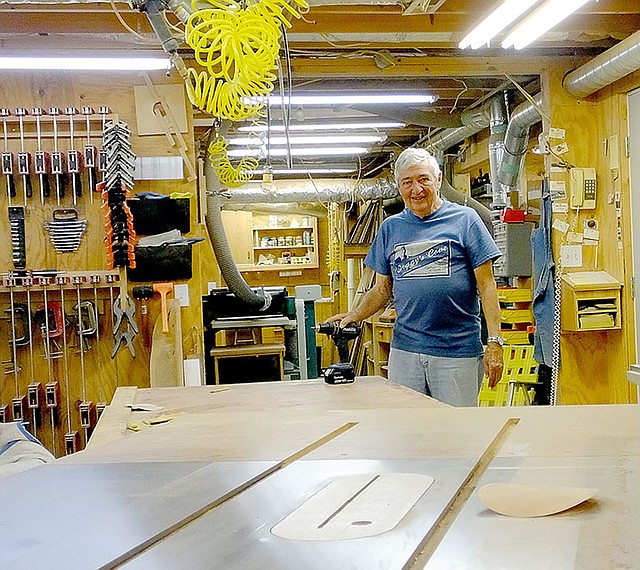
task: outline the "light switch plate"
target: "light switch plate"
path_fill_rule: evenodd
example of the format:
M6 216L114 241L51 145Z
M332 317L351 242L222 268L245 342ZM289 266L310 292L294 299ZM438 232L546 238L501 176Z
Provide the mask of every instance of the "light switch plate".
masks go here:
M175 284L174 287L174 297L180 301L180 307L188 307L190 304L188 284Z

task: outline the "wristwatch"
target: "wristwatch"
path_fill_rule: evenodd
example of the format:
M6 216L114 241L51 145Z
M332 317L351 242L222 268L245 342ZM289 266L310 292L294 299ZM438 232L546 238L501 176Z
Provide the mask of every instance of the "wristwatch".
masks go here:
M499 345L501 347L503 347L505 343L505 339L503 337L499 336L489 336L486 341L488 345L490 343L495 343Z

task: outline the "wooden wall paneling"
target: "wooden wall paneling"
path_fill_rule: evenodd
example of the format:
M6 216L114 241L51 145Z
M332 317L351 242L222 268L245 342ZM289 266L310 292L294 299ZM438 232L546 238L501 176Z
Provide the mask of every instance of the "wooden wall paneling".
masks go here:
M609 201L609 195L616 192L620 181L610 176L608 158L604 156L602 140L620 129L620 111L615 102L608 102L596 94L585 100L572 99L562 88L562 79L565 73L576 66L560 64L550 68L542 78L547 87L546 98L552 126L566 129L566 140L570 151L561 157L573 166L592 166L596 168L598 183L597 205L595 210L570 211L566 214L554 214L554 218L564 219L575 232L582 231L582 221L593 217L599 221L600 242L598 247L583 247L583 267L563 271L585 271L603 269L625 283L625 268L627 264L625 248L619 249L616 233L616 209ZM592 332L577 334L563 334L561 342L562 360L558 383L558 402L564 404L591 403L620 403L632 401L625 375L629 363L628 342L630 321L623 315L622 332ZM554 256L559 259L561 245L569 242L561 232L553 230ZM552 179L564 179L568 183L568 175L552 173ZM552 162L557 162L557 158L548 156L547 170Z
M617 234L618 220L616 216L616 258L622 261L622 271L619 277L623 284L621 300L626 362L627 370L628 364L636 361L635 348L635 310L632 292L633 267L632 232L639 230L634 226L631 214L631 197L629 161L625 151L625 140L628 135L628 93L640 86L640 73L634 73L600 91L597 96L603 107L605 123L602 142L608 140L607 153L602 143L604 171L608 172L607 179L610 189L614 194L619 191L621 211L621 250L618 245ZM616 401L629 402L637 402L637 389L635 385L627 382L616 383ZM610 146L615 143L615 135L618 143L619 168L615 170L610 169ZM615 214L615 204L611 207Z
M83 391L78 336L74 322L67 327L67 357L54 360L51 367L52 379L59 382L61 390L58 426L55 438L57 455L64 454L64 434L68 429L68 417L71 421L71 429L81 431L78 406L83 397L93 402L109 401L118 385L149 386L149 346L144 345L141 333L134 338L135 358L123 347L112 360L113 339L109 288L102 284L98 288L99 342L93 341L90 350L84 353L85 384ZM96 111L101 106L110 107L112 116L127 123L132 132L132 149L139 156L166 156L179 154L177 148L172 148L164 135L138 136L135 111L134 86L145 85L145 79L134 74L100 74L64 72L7 72L0 88L0 99L7 108L25 107L30 110L37 106L47 110L54 105L60 108L90 106ZM83 193L77 202L78 217L89 222L77 252L61 253L55 251L43 226L44 220L51 220L57 204L52 196L41 206L37 182L34 187L34 196L26 203L26 224L27 268L31 270L54 269L60 272L98 272L106 269L105 236L100 196L94 192L92 204L84 176ZM189 346L193 347L194 328L202 338L202 312L200 298L211 275L215 275L215 264L209 243L205 242L193 246L193 277L189 282L190 306L181 309L183 340L189 336ZM197 189L194 183L172 179L171 181L139 181L132 192L151 191L160 193L187 192L191 195L191 237L206 237L206 230L197 220ZM0 196L5 211L0 214L0 271L4 274L13 269L7 213L8 202L3 180ZM49 369L43 356L43 342L38 330L33 326L34 377L44 385L49 381ZM26 394L31 378L28 347L17 347L17 354L20 371L18 375L18 394ZM9 405L15 394L14 376L10 373L0 385L0 403ZM65 311L71 321L74 317L77 294L74 284L67 284L64 289ZM3 321L0 325L0 354L4 361L10 356L10 325ZM53 449L48 410L42 409L43 423L36 433L49 449ZM66 152L69 146L69 119L63 115L59 118L59 150ZM75 145L81 149L86 142L84 117L79 115L75 124ZM51 120L46 117L42 123L44 151L53 151ZM159 315L160 300L157 294L148 301L149 327L153 326ZM188 109L189 132L186 137L190 160L195 156L191 113ZM17 122L11 121L11 151L20 151ZM43 304L42 287L33 287L32 312ZM27 150L34 152L36 148L32 116L30 118ZM48 301L61 301L60 286L53 284L48 289ZM165 73L155 73L151 78L158 83L182 82L179 78L166 77ZM100 145L100 121L92 122L92 143ZM69 184L59 207L73 207L71 189ZM11 304L6 288L0 292L0 311ZM93 300L93 289L85 284L81 291L81 300ZM16 205L23 204L21 179L17 179ZM14 302L25 302L25 291L15 291ZM137 302L135 320L141 327L140 306ZM119 295L119 287L114 284L113 299Z

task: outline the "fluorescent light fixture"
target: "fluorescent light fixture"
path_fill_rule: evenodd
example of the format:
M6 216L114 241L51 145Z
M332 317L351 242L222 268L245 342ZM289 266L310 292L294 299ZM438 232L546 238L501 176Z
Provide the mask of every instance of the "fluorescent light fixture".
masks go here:
M299 167L301 168L283 169L273 169L268 171L275 175L291 175L314 174L350 174L356 172L356 168L344 168L338 167L332 168L328 167L324 168L316 167L307 167L309 168ZM260 175L264 174L265 170L255 170L250 172L254 175Z
M7 57L0 57L0 69L11 70L70 70L93 71L138 71L169 70L171 61L166 57L154 57L150 56L142 57L130 56L110 57Z
M289 124L288 131L305 131L324 130L329 131L333 130L382 129L405 128L406 123L392 122L332 123L306 123ZM239 127L237 131L244 132L285 132L285 126L280 124L275 125L250 125Z
M515 47L513 49L519 50L527 46L540 37L582 6L586 4L589 0L547 0L537 8L516 27L510 33L501 44L503 48Z
M282 105L283 99L285 104L302 105L300 106L322 105L326 106L335 105L380 104L429 104L433 103L437 100L436 96L428 94L354 94L350 95L330 94L324 95L293 95L290 97L270 96L268 97L270 104L275 106ZM266 98L262 97L256 98L248 98L247 104L253 104L264 102Z
M314 147L302 148L298 147L291 149L291 156L331 156L352 155L365 154L371 150L365 147ZM252 149L234 149L227 152L227 156L234 157L259 156L267 153L260 148ZM270 156L287 156L287 149L284 148L272 149L268 152Z
M293 145L310 144L359 144L376 143L381 142L386 139L386 135L327 135L325 136L293 136L289 137L289 144ZM227 141L229 144L243 146L266 146L268 141L269 146L287 145L287 137L272 137L267 141L257 137L239 137L237 138L231 138Z
M488 44L492 38L496 36L540 0L504 0L504 2L470 32L459 44L460 50L469 47L473 49L477 49Z

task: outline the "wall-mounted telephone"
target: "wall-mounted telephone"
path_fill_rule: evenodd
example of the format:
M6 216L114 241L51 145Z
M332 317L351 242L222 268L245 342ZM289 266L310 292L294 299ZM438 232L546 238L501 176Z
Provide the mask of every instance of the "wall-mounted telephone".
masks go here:
M595 168L571 168L569 172L570 178L570 202L569 204L571 208L590 209L595 209L596 205L596 175Z

